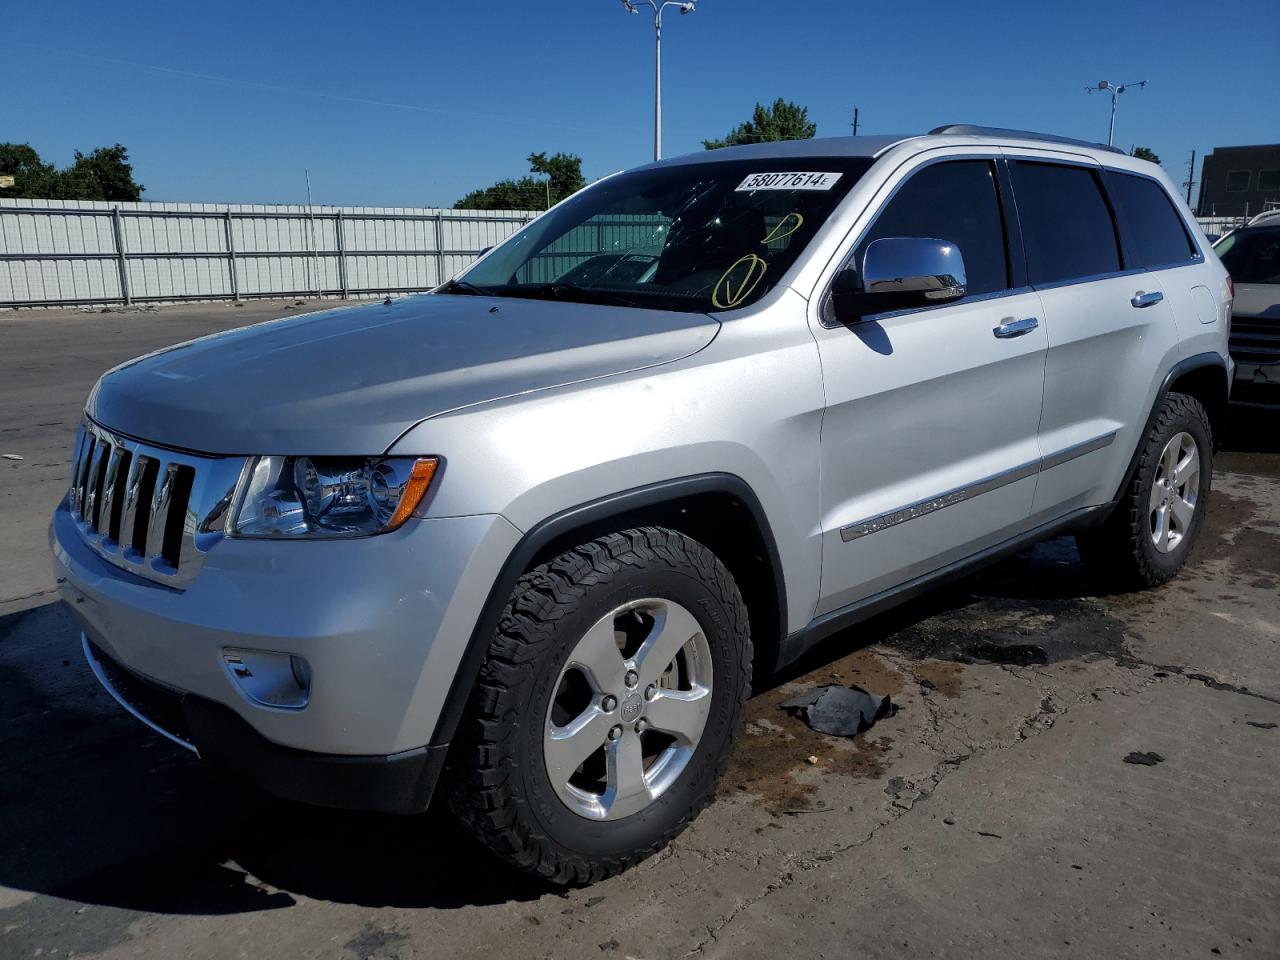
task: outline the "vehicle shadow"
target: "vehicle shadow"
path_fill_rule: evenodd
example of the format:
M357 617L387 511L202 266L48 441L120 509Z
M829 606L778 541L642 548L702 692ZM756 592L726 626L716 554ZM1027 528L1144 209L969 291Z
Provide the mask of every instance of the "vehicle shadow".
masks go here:
M356 905L448 908L537 898L553 889L509 870L452 823L442 804L417 817L377 816L314 808L270 798L253 787L213 777L189 753L148 732L101 691L84 663L72 619L57 603L0 618L0 886L82 903L158 913L230 914L290 907L297 896Z
M911 660L940 659L968 663L1007 663L1046 662L1120 653L1122 625L1093 601L1115 594L1080 561L1072 536L1042 542L1019 554L926 593L906 603L831 635L791 664L760 679L754 687L757 694L789 682L859 650L878 644ZM1029 633L1017 624L1035 619L1035 630Z
M1237 405L1230 405L1217 439L1219 447L1216 457L1216 467L1271 477L1280 477L1280 459L1273 455L1280 452L1280 410Z

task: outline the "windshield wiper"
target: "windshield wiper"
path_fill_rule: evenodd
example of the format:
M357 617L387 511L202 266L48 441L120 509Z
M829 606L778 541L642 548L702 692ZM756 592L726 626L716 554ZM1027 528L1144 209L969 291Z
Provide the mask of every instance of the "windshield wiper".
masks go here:
M523 298L560 300L634 307L642 306L634 300L609 291L560 283L548 283L531 285L517 285L494 291L495 295Z
M464 295L491 296L493 292L488 289L463 280L452 279L438 288L436 292L449 294Z

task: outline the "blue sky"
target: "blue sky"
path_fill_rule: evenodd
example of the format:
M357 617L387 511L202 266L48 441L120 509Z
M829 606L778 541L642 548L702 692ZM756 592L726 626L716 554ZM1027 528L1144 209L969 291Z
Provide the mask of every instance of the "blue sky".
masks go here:
M526 171L530 151L579 153L589 179L648 160L652 154L652 18L627 15L618 0L298 2L48 2L0 5L0 141L29 142L48 159L67 164L74 150L120 141L128 146L147 199L232 202L299 202L305 198L304 168L310 168L316 203L449 206L466 190ZM681 18L669 7L664 34L665 154L699 150L701 138L723 135L759 102L782 96L807 106L821 136L847 135L853 106L861 107L862 133L920 132L943 122L975 122L1106 139L1109 100L1083 90L1100 79L1151 82L1121 99L1116 143L1151 145L1177 183L1184 179L1187 154L1221 145L1280 141L1280 58L1259 52L1277 26L1275 0L1239 0L1226 15L1203 3L871 3L840 0L699 0L697 14Z

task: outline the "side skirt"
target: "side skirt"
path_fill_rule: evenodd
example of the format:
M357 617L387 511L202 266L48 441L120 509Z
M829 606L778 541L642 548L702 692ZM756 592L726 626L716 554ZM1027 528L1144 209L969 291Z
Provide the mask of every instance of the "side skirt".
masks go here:
M793 662L823 639L887 610L1007 557L1018 553L1037 542L1067 533L1077 532L1100 524L1110 515L1116 504L1112 502L1080 509L974 554L906 582L817 617L805 627L784 638L780 648L777 667L783 667Z

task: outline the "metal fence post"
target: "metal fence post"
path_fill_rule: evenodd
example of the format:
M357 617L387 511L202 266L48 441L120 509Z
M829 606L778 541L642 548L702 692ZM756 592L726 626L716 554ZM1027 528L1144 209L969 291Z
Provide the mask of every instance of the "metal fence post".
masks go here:
M229 277L232 296L235 301L240 301L236 261L236 256L232 220L232 213L229 209L225 214L224 224L225 232L225 238L228 254Z
M445 263L443 241L443 212L438 210L435 217L436 274L435 283L439 285L445 282L444 271Z
M339 280L341 289L341 298L345 300L349 298L349 293L345 252L344 229L344 218L340 209L335 213L336 223L336 242L338 261Z
M129 282L128 269L123 236L121 213L118 206L113 208L113 229L116 246L120 288L124 304L131 305L132 301Z

